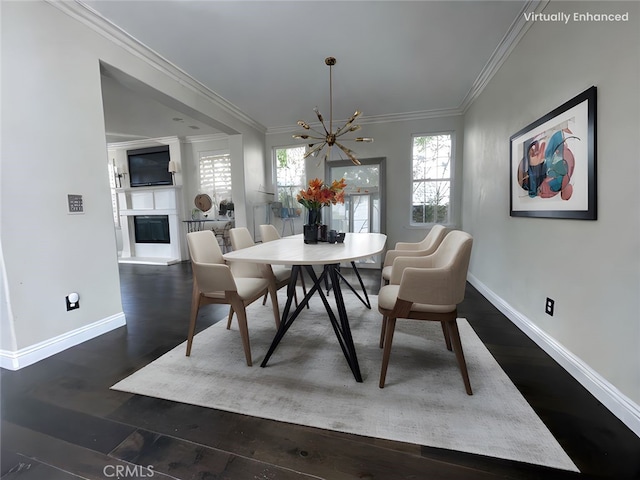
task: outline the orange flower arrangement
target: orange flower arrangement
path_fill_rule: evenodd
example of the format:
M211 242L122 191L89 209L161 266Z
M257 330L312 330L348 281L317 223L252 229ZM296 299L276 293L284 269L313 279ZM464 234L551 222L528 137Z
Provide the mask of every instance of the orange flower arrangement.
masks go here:
M344 204L344 190L346 186L345 178L334 180L331 185L326 185L322 180L315 178L309 182L309 187L300 191L297 196L297 201L310 210L317 210L324 206L339 204Z

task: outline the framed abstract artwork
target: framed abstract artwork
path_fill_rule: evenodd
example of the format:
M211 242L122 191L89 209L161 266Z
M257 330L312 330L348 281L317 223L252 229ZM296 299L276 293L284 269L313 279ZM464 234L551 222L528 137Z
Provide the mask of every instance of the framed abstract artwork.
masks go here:
M517 217L531 217L596 220L596 86L590 88L516 133L510 137L510 215Z

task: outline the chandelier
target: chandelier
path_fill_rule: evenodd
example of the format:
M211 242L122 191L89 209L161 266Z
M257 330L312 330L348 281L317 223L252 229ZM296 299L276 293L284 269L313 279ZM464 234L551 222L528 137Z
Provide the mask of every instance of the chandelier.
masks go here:
M360 161L355 157L355 152L337 141L341 137L345 134L357 131L361 129L360 125L354 125L354 121L360 116L362 112L356 110L343 126L333 131L332 92L332 68L336 63L335 57L326 57L325 64L329 66L330 72L330 112L328 129L322 115L316 106L314 110L322 126L324 132L316 130L307 123L301 120L296 123L306 130L314 133L293 134L293 138L312 141L308 144L309 150L305 153L304 158L307 158L312 155L316 157L327 147L324 157L325 162L329 157L331 150L334 145L338 147L356 165L361 165ZM340 141L373 142L373 138L367 137L359 137L350 139L344 138Z

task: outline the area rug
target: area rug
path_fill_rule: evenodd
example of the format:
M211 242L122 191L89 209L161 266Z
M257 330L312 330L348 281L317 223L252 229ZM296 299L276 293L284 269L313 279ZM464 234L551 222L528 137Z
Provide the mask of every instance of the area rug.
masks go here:
M265 368L259 366L275 334L271 307L257 302L248 308L249 328L254 367L246 366L236 321L228 331L225 318L195 336L190 358L185 356L184 343L112 387L117 390L280 421L372 437L460 451L576 471L576 467L496 362L465 319L458 320L462 342L474 395L467 396L454 354L446 349L440 323L398 320L385 388L378 387L382 350L378 347L381 319L376 309L377 297L371 297L372 310L368 310L351 292L345 294L345 301L364 383L356 382L347 364L320 300L312 297L310 305L292 325Z

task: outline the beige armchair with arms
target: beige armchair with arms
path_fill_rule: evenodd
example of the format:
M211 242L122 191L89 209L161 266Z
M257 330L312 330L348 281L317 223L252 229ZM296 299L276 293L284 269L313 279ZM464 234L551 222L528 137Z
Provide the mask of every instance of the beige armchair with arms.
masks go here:
M237 313L238 323L247 365L251 366L252 362L246 312L245 307L262 297L267 292L271 295L273 306L274 320L278 328L280 323L280 317L275 288L266 279L259 275L235 275L224 261L221 250L214 233L210 230L187 233L188 246L192 261L193 279L193 287L190 323L188 333L186 355L190 357L198 313L201 306L208 304L227 304Z
M460 369L467 394L472 395L470 383L457 324L457 305L464 300L466 280L473 240L468 233L456 230L448 233L437 249L433 254L421 257L399 257L395 259L389 285L380 288L378 300L378 308L383 317L380 346L384 348L379 387L384 387L395 327L397 319L424 320L441 322L447 349L454 351Z
M447 228L436 223L421 242L412 243L404 242L397 242L393 250L388 250L385 255L382 271L381 287L389 283L393 262L398 256L407 256L412 257L430 255L435 251L442 241L447 233Z
M268 242L280 239L282 237L277 230L273 225L269 224L263 224L259 226L262 242Z
M283 266L259 265L248 263L232 264L232 269L254 269L258 268L269 281L274 284L275 289L278 290L288 285L291 274L291 269ZM234 250L238 250L250 247L255 245L254 241L249 230L245 227L237 227L231 229L229 232L232 246ZM232 320L232 313L229 317L227 328L229 328ZM294 291L295 305L298 305L297 295ZM262 304L266 304L266 294Z
M269 224L263 224L259 226L261 238L263 242L268 242L277 240L282 238L278 231L273 225ZM279 270L282 271L286 271L290 278L291 272L291 268L284 266L272 266L274 273ZM301 272L299 278L305 297L307 292L304 277ZM298 304L297 296L294 291L294 296L296 308ZM266 296L263 302L263 306L266 301ZM308 302L306 307L309 308ZM276 277L278 276L276 273Z

